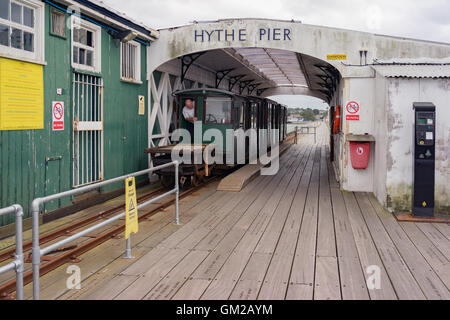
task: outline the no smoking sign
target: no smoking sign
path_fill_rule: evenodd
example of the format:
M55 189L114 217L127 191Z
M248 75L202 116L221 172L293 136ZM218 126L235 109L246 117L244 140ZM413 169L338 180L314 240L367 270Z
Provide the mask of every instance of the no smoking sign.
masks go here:
M360 120L359 113L360 107L358 103L354 101L352 101L347 104L346 109L347 113L346 118L347 121L358 121Z
M52 127L53 131L60 131L64 130L64 102L58 102L54 101L53 103L52 101Z

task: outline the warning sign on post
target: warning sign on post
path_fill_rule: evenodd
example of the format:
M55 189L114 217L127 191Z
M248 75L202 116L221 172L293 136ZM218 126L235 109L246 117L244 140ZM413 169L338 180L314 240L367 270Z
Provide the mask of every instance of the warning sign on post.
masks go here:
M126 197L125 202L126 215L125 238L128 239L130 234L138 232L138 216L137 203L135 183L135 179L136 178L132 177L125 180L125 193Z
M346 109L347 113L346 118L347 121L359 121L360 119L359 113L360 107L358 103L354 101L352 101L347 104Z
M60 131L64 130L64 102L58 102L54 101L53 103L52 101L52 127L53 131Z

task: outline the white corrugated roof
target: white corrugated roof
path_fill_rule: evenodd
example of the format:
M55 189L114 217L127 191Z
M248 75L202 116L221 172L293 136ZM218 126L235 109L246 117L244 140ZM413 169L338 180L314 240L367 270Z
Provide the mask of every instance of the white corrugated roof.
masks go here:
M248 62L248 63L256 68L269 79L278 85L296 85L307 86L304 74L302 70L296 53L288 51L275 49L255 48L235 48L234 50Z
M439 65L415 64L409 64L407 65L376 65L372 66L375 70L383 76L389 78L450 78L450 65L448 64Z

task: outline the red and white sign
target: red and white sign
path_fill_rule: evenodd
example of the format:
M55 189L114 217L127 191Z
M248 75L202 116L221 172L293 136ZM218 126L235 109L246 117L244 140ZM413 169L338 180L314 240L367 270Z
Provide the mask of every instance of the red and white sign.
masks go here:
M358 121L360 120L359 113L360 107L358 103L354 101L352 101L347 104L346 109L347 113L346 118L347 121Z
M52 127L53 131L60 131L64 130L64 102L54 102L56 101L52 102Z

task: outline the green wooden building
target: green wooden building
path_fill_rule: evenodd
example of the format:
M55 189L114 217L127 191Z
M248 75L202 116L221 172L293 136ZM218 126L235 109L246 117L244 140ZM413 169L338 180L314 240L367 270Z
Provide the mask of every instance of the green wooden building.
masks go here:
M148 160L143 151L148 145L148 87L146 77L147 58L146 49L158 36L157 32L97 2L78 0L72 1L0 0L0 208L19 203L25 207L25 218L29 217L29 206L34 198L56 193L139 170L148 168ZM45 212L62 212L73 205L87 200L73 199L64 199L59 202L46 205ZM0 219L0 227L13 222L13 216ZM107 194L123 186L116 185L97 193Z

